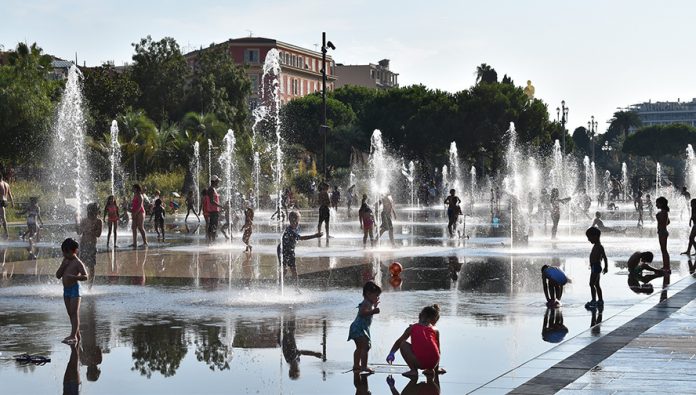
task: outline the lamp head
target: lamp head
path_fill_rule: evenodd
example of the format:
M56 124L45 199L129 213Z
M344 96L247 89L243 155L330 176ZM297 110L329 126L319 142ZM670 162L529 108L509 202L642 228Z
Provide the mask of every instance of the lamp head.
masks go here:
M328 41L326 45L327 45L327 47L333 50L336 50L336 48L334 44L330 41Z

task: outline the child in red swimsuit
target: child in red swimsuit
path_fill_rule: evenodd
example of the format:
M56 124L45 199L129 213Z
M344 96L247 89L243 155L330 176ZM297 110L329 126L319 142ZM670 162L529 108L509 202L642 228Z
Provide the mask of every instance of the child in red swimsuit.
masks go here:
M419 368L423 370L426 376L445 373L444 369L439 368L440 354L440 349L439 332L435 326L440 316L438 304L425 307L419 315L419 322L411 325L407 328L398 340L394 344L387 358L387 363L392 364L395 358L395 351L400 350L402 356L411 370L402 374L403 376L411 378L417 377ZM410 337L412 343L405 341Z
M103 221L107 220L108 216L108 221L107 248L109 247L111 236L113 230L114 248L117 246L117 233L118 223L120 216L118 206L116 203L116 199L113 195L109 195L107 200L103 214Z

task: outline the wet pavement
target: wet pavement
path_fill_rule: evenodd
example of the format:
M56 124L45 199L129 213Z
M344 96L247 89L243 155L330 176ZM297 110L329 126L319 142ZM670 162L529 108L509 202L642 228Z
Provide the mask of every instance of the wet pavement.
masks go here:
M238 233L231 244L221 243L208 248L199 232L184 227L178 218L168 226L171 233L166 243L152 243L148 249L105 249L98 255L97 276L90 289L85 285L81 311L83 342L74 351L59 341L70 331L59 282L53 276L60 262L56 247L59 236L47 237L31 252L21 240L0 243L1 278L0 285L0 358L24 352L43 354L53 358L46 366L21 366L13 361L0 359L0 377L4 393L62 393L65 377L73 377L76 365L84 394L137 393L296 393L391 393L386 378L393 372L397 390L465 393L480 388L527 362L536 361L504 387L488 387L492 392L505 392L548 369L540 360L559 361L583 348L563 341L595 336L589 326L603 320L602 333L649 310L661 298L663 278L654 279L652 296L630 290L625 261L635 249L659 250L653 229L628 229L625 234L602 236L610 261L610 273L601 279L607 305L601 315L583 309L589 297L587 256L591 247L584 237L585 223L561 224L559 240L552 242L538 220L528 245L517 245L487 223L484 215L467 221L468 239L449 240L444 231L446 224L439 211L404 212L403 218L396 221L396 248L387 244L364 250L357 223L333 225L329 248L313 240L300 242L297 248L300 294L288 283L281 293L275 254L278 226L260 220L252 240L253 254L244 254ZM436 385L420 377L421 385L416 388L398 374L405 368L381 365L395 339L416 319L422 306L439 302L441 310L442 365L449 370ZM378 374L361 378L349 373L354 345L345 339L361 298L361 285L369 278L383 285L381 312L372 322L373 347L369 356ZM543 264L559 265L574 282L566 287L561 310L552 311L545 309L539 273ZM692 264L673 255L671 282L673 288L693 272ZM670 250L677 252L682 245L680 225L671 229ZM301 234L315 232L313 212L303 213ZM396 259L405 267L398 282L389 275L387 268ZM630 219L607 220L609 226L630 226ZM129 245L127 229L121 230L119 245Z

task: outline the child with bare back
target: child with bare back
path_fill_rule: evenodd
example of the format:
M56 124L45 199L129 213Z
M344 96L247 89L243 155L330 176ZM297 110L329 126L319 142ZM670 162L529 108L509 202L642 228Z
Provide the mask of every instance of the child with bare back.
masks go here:
M254 211L252 207L247 207L245 211L245 222L242 228L243 233L242 240L246 246L245 251L251 252L252 248L249 242L252 234L253 228Z
M606 274L608 270L608 260L604 249L600 241L601 231L595 227L591 227L586 231L586 235L589 242L593 244L593 247L590 254L590 263L591 273L589 282L591 294L591 301L586 303L585 309L603 308L604 302L602 292L600 285L600 274ZM601 261L604 260L604 268L602 269Z
M84 264L77 256L79 246L77 242L70 237L62 243L61 248L64 258L62 263L56 273L56 277L62 280L64 291L64 301L71 324L71 333L62 341L67 344L75 344L80 341L79 322L80 294L80 287L78 281L84 281L88 278Z

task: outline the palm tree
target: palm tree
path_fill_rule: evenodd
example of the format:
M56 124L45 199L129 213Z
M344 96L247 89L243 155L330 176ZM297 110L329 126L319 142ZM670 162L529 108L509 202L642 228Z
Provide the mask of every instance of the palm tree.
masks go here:
M487 63L483 63L477 67L476 72L476 84L483 83L494 83L498 82L497 77L497 72L491 66L486 64Z
M621 136L625 139L630 129L640 127L642 123L638 115L635 111L618 111L614 113L613 117L610 121L610 125L608 129L608 132L611 136L616 137Z

